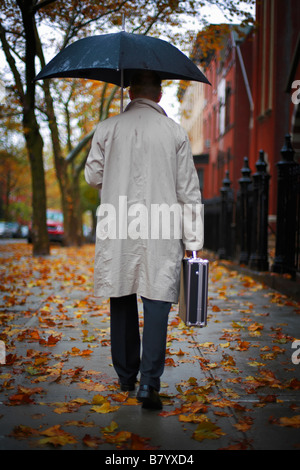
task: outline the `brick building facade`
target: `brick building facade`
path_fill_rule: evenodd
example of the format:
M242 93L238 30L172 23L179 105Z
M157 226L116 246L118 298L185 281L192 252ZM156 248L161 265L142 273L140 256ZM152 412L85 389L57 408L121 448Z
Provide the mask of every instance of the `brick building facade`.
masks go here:
M204 199L210 199L219 195L223 179L227 170L235 193L239 188L238 180L241 176L244 156L249 157L249 165L253 174L256 170L255 165L259 157L259 151L264 150L270 176L269 212L270 220L276 221L277 193L277 171L276 164L281 158L280 151L284 143L284 138L287 133L291 134L297 158L300 147L300 67L299 63L300 49L300 0L260 0L256 6L256 14L257 28L242 30L241 36L234 27L224 36L223 47L198 63L213 86L202 85L203 91L197 94L202 97L202 102L190 114L196 123L198 111L198 123L197 128L202 130L203 138L197 141L202 144L194 150L194 158L202 189ZM189 88L185 91L182 102L188 117L186 98L195 107L195 100L187 92ZM187 129L193 145L194 139L186 117L182 121L182 125Z

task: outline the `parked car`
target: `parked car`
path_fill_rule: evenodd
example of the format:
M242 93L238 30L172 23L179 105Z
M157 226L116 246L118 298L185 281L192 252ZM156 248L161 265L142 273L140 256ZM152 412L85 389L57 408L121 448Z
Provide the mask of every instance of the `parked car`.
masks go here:
M1 221L0 222L0 237L3 238L11 238L13 235L12 229L9 226L7 222Z
M64 232L63 213L58 210L52 209L48 209L46 213L47 221L47 229L49 237L50 242L58 242L62 244L64 243ZM30 225L27 238L29 243L32 243L32 230Z
M26 225L21 225L20 228L20 238L27 238L28 236L29 231L29 227Z
M62 212L58 211L59 210L48 209L47 212L47 227L49 238L50 241L63 243L64 241L64 221Z
M3 238L26 238L26 234L25 237L23 236L25 226L23 226L17 222L12 222L0 221L0 237Z
M7 226L9 231L11 232L11 236L14 238L20 238L21 236L21 227L19 223L17 222L7 222Z

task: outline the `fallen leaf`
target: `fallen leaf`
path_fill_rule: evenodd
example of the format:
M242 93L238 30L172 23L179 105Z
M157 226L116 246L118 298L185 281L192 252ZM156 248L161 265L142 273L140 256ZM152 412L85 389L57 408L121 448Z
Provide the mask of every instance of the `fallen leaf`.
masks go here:
M114 421L112 421L110 425L102 428L101 429L103 433L111 433L115 431L118 427L118 424Z
M177 365L173 359L174 358L166 358L165 361L165 365L168 366L177 367Z
M86 434L83 438L83 442L87 447L95 449L101 444L103 444L103 440L99 437L95 436L91 436L88 434Z
M221 448L218 450L245 450L249 448L250 443L246 441L242 441L235 444L229 445L229 446L225 448Z
M206 439L219 439L221 436L226 435L222 430L222 429L215 424L210 421L205 421L201 423L199 423L197 428L194 432L192 436L193 438L194 439L201 442Z
M208 417L204 414L192 414L186 415L180 414L178 418L180 422L185 422L200 423L204 422L209 421Z
M92 421L88 422L80 420L71 420L64 422L64 425L66 426L70 426L87 427L94 427L95 425L96 424Z
M218 306L214 305L212 308L212 311L215 312L220 312L221 310Z
M98 394L94 396L91 403L94 405L98 405L102 404L107 401L107 398L101 395Z
M150 440L150 438L145 438L133 433L131 435L130 444L128 448L130 450L156 450L160 448L156 446L152 446L148 443Z
M117 444L119 445L130 439L131 435L131 432L125 431L119 431L119 432L113 435L107 434L105 434L105 442L112 444Z
M90 408L90 410L95 412L98 413L104 414L116 411L117 410L121 407L117 406L112 406L109 402L105 402L102 406L96 405Z
M235 350L240 351L247 351L249 348L251 344L250 342L245 341L241 341L237 344L239 345L235 348Z
M75 444L77 443L77 439L75 437L61 429L60 425L55 425L42 432L41 430L40 434L46 436L46 437L41 439L38 441L39 445L51 444L55 447L59 446L63 446L69 444Z
M90 391L100 392L105 391L107 390L107 386L89 381L89 383L82 383L78 384L78 388Z
M39 431L38 431L35 429L25 425L19 425L14 427L13 431L10 435L11 437L20 438L26 438L34 436L39 435Z
M251 417L244 417L240 419L238 423L234 424L234 427L240 431L242 432L246 432L247 431L252 427L253 423L253 418Z
M297 415L290 418L286 417L284 417L280 418L279 421L280 426L284 426L296 428L300 428L300 415Z

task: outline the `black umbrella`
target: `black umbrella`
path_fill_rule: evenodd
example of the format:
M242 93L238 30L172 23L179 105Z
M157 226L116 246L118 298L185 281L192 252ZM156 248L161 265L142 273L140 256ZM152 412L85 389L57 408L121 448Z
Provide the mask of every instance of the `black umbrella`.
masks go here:
M42 70L36 77L36 80L51 78L82 78L102 81L118 85L123 88L129 85L131 75L137 70L152 70L158 73L161 79L174 79L191 80L210 84L204 75L194 63L176 47L166 41L154 37L129 33L122 31L117 33L91 36L77 41L67 47L57 54Z

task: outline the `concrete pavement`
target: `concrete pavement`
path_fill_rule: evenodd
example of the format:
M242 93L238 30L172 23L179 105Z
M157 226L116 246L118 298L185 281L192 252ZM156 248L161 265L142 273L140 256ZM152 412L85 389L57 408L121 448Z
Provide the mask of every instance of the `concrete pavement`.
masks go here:
M50 450L54 449L114 451L116 457L122 449L162 454L168 451L175 455L181 451L195 455L201 450L237 449L258 450L296 450L300 448L300 307L297 302L263 285L250 277L211 260L210 269L208 326L203 329L187 328L178 319L176 306L172 307L169 323L166 365L161 390L164 406L162 412L143 410L136 401L134 393L120 394L111 361L109 342L109 303L92 297L93 247L88 246L78 249L52 247L51 258L33 259L27 244L8 244L0 246L1 274L0 306L1 334L0 339L6 346L6 364L0 365L0 450Z

